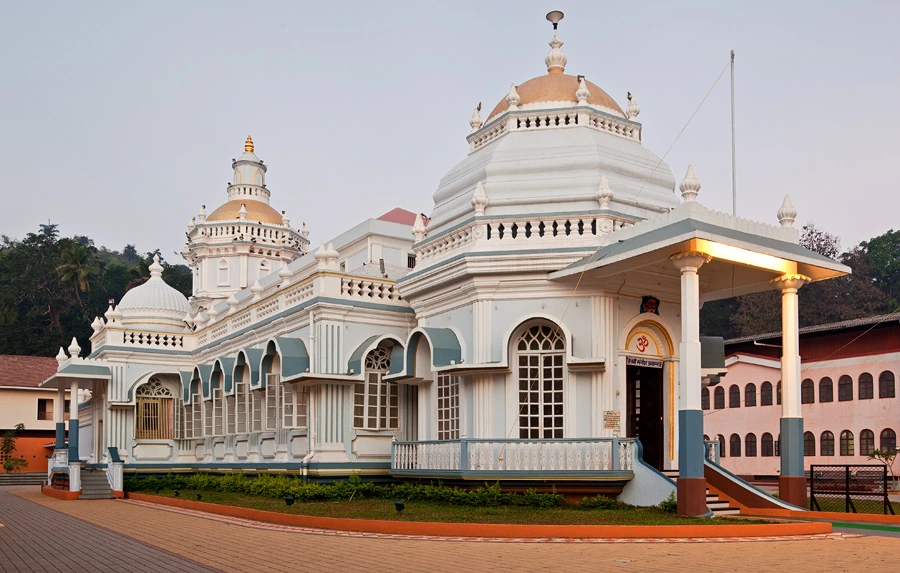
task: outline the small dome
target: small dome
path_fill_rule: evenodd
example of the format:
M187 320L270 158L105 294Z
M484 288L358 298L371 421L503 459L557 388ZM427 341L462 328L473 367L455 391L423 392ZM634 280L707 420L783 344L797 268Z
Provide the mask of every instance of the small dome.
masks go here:
M235 200L229 201L219 207L207 216L206 221L224 221L239 220L239 212L243 204L247 210L246 221L257 221L281 226L283 215L269 205L255 200L247 200Z
M519 109L528 107L539 108L540 106L531 104L562 102L574 104L579 103L576 94L579 88L579 82L577 76L551 72L545 75L531 79L516 87L520 100L518 105ZM614 99L598 86L586 79L586 84L590 94L588 104L604 108L625 118L624 113ZM488 117L487 122L506 111L509 105L505 96L496 106Z
M168 313L175 313L179 318L190 312L191 308L186 297L180 292L166 283L161 277L162 267L159 263L158 255L154 255L154 263L150 266L151 276L147 282L126 292L116 309L123 313L123 323L127 320L130 315L146 315L146 311Z

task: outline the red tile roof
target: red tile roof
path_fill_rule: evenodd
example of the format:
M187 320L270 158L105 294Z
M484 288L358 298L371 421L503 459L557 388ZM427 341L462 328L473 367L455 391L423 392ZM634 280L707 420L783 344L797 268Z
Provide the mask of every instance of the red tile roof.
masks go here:
M58 365L56 359L44 357L8 355L0 355L0 387L18 387L35 388L57 371Z
M401 208L395 208L390 211L377 218L380 220L412 226L415 222L416 214Z

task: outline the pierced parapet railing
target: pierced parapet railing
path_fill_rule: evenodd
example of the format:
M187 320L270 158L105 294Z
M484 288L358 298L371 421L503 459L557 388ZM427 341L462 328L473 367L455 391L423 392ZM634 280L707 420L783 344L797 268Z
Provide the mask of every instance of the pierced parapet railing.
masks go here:
M368 279L341 278L341 296L349 298L366 298L392 302L402 300L398 289L394 283Z
M456 473L499 472L606 472L632 471L635 448L635 439L601 438L583 439L539 440L512 439L506 440L468 439L437 441L394 442L392 450L392 472L410 474L435 474L443 471Z
M131 331L124 332L124 343L128 346L134 346L154 348L179 349L184 349L184 337L180 335L162 334L149 332Z

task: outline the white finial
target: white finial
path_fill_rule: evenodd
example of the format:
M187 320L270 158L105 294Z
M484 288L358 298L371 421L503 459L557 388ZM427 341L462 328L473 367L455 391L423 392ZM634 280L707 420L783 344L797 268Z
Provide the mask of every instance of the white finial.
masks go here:
M483 185L481 181L478 181L471 202L475 210L476 216L481 216L485 214L485 210L489 203L489 199L486 193Z
M194 324L198 326L205 324L208 320L208 316L204 313L202 309L199 309L194 319Z
M798 213L791 201L789 195L786 195L781 207L777 212L777 216L782 228L792 228Z
M239 302L235 296L232 294L225 300L229 308L228 314L233 314L237 309Z
M107 310L104 314L104 316L107 320L108 321L112 321L112 320L114 316L114 308L112 303L111 301Z
M333 248L333 243L328 243L327 248L324 242L314 256L317 261L317 269L322 270L337 270L337 260L340 254Z
M294 274L292 270L288 268L288 262L284 261L282 266L278 274L279 277L284 280L291 278Z
M246 220L247 216L247 210L245 204L241 204L241 206L238 212L238 219L241 220Z
M122 311L118 309L118 306L116 306L111 314L111 318L110 322L116 323L117 322L121 319L123 315Z
M211 321L215 321L216 318L219 314L218 310L216 310L215 305L215 303L211 303L208 309L207 310L207 316Z
M518 109L518 105L520 101L520 97L517 91L515 84L511 84L509 93L506 98L508 105L508 109L511 111L515 111Z
M471 118L468 124L471 126L472 132L474 132L481 128L483 124L483 121L479 113L482 106L480 101L474 110Z
M60 347L58 354L56 355L56 359L57 361L60 365L68 359L68 357L65 352L63 348L64 347Z
M701 186L700 180L695 177L692 165L689 165L687 172L680 185L682 195L684 202L695 202Z
M95 335L99 331L103 328L103 324L98 315L91 324L91 327Z
M196 323L194 318L190 312L187 312L183 318L183 322L189 327L195 324Z
M77 358L82 350L77 341L75 337L74 336L68 350L69 353L72 358Z
M206 220L205 205L202 205L200 211L198 212L197 219L200 223L202 223Z
M260 283L258 278L251 287L250 289L253 295L252 300L256 301L261 299L261 295L264 289Z
M627 96L629 103L626 109L626 115L629 120L633 120L636 119L640 112L640 108L633 97L630 91L629 93L628 91Z
M189 231L193 229L196 225L196 217L192 217L187 226L188 230Z
M282 211L282 224L289 227L290 225L290 218L287 216L286 211Z
M153 263L149 266L149 270L152 278L160 278L164 269L159 261L159 256L157 252L153 258Z
M545 58L545 62L549 73L563 73L567 62L567 57L560 49L564 42L558 37L557 32L558 23L563 19L564 15L561 11L554 11L547 14L546 18L553 24L554 32L554 36L550 43L551 50Z
M307 237L308 237L310 232L307 226L306 222L303 222L301 233L302 236Z
M596 195L598 201L601 209L608 209L611 201L613 197L613 193L609 185L606 175L604 174L601 179Z
M412 233L416 242L419 242L425 239L426 235L426 227L422 213L416 215L416 218L412 229Z
M590 96L590 92L587 87L585 77L583 76L578 76L579 86L575 94L579 104L583 105L587 104L587 101Z

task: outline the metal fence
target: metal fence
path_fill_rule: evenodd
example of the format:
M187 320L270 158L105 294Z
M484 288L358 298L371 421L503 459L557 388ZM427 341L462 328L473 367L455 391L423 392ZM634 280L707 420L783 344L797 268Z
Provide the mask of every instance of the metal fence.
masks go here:
M809 482L810 486L809 506L810 510L855 513L895 513L888 496L889 475L885 465L811 465Z

